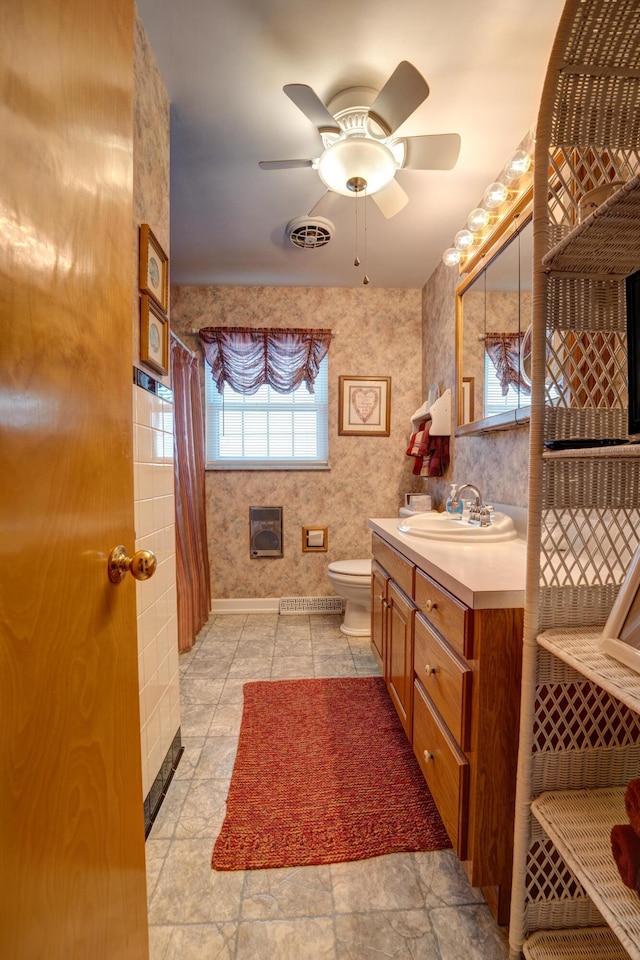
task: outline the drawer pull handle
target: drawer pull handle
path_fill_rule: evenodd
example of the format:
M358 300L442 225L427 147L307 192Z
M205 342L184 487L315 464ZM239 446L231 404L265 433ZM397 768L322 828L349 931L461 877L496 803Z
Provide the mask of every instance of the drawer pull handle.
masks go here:
M423 755L425 762L428 763L432 762L434 758L432 752L431 754L428 750L424 750Z
M435 675L437 671L435 666L431 666L431 665L427 663L424 668L427 675Z
M433 611L437 609L437 603L429 599L425 602L425 609L427 613L431 613Z

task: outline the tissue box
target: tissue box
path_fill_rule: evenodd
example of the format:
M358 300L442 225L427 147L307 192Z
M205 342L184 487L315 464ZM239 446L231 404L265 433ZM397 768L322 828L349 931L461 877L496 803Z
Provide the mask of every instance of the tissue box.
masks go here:
M432 508L431 496L427 495L413 494L405 494L405 505L415 512L429 512Z

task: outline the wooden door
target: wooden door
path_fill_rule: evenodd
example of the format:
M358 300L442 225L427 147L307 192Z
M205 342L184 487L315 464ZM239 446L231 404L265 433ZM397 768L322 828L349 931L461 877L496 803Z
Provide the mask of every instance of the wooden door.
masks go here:
M410 742L412 741L413 660L413 626L415 614L415 607L412 603L393 581L388 582L388 600L386 646L386 667L385 676L389 692Z
M133 549L132 410L132 148L133 0L5 0L2 17L0 79L3 114L0 154L0 427L1 435L0 506L2 520L0 587L0 952L5 960L143 960L148 956L134 580L113 586L107 576L107 555L118 543Z

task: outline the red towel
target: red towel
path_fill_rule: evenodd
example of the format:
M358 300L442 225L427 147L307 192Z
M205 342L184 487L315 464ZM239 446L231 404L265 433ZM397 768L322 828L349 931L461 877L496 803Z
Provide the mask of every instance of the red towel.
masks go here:
M640 838L630 824L614 825L611 831L611 845L612 853L623 883L628 887L638 892L640 888Z
M434 477L442 476L449 463L449 436L430 436L430 420L420 424L418 431L411 436L406 455L414 457L415 461L412 473L418 475Z
M625 792L625 807L629 821L635 832L640 836L640 778L636 778L628 783Z

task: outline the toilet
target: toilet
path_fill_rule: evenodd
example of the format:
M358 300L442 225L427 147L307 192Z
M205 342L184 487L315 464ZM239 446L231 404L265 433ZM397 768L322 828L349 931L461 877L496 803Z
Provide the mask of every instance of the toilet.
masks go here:
M346 601L344 616L340 629L344 634L352 636L369 636L371 631L370 617L371 613L371 586L372 572L370 559L354 559L331 562L328 567L328 577L334 591Z

